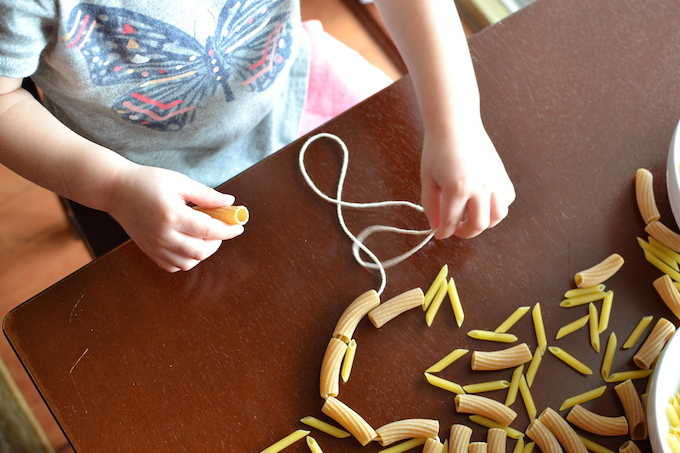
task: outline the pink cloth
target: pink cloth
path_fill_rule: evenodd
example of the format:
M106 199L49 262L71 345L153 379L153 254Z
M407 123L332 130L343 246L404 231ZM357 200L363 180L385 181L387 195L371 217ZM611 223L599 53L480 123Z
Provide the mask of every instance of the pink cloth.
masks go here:
M322 25L318 20L303 22L303 27L308 34L310 46L310 63L308 88L300 125L300 135L307 133L343 112L392 83L391 79L387 75L364 59L361 55L334 38L323 30Z

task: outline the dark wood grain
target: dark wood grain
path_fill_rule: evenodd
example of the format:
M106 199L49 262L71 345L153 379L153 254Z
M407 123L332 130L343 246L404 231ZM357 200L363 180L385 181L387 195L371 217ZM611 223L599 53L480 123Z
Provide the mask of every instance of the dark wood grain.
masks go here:
M660 273L645 261L635 239L644 233L632 190L636 168L651 169L663 220L673 225L664 185L666 151L680 112L680 95L675 76L680 65L680 11L667 2L648 0L618 2L541 0L472 38L470 44L477 69L486 124L516 185L518 197L506 221L472 240L433 241L406 262L389 269L384 299L416 286L427 287L443 264L449 265L466 309L466 323L459 329L446 305L428 329L420 311L413 310L377 330L364 320L355 334L360 347L351 380L341 387L340 397L376 427L401 418L426 417L439 419L444 437L452 423L466 422L467 417L455 413L452 395L424 383L422 371L454 348L490 350L500 346L467 338L468 329L495 329L517 306L541 304L550 343L564 348L595 370L593 376L581 376L547 353L532 389L537 406L558 408L564 398L604 384L598 372L602 355L591 350L585 330L558 341L552 340L559 327L585 314L586 307L565 310L558 305L576 273L617 251L627 263L606 285L616 293L610 328L623 341L643 315L665 316L677 323L650 285ZM77 452L136 451L258 451L303 425L298 420L308 414L322 418L318 385L320 364L334 325L344 308L358 295L379 285L379 276L356 265L331 205L318 198L304 183L297 166L299 140L221 187L250 208L251 220L244 235L223 245L219 252L189 273L168 274L159 269L132 244L126 244L10 312L3 330ZM418 166L422 132L409 79L405 78L320 129L343 137L351 153L345 198L350 201L419 200ZM331 141L318 141L309 152L309 172L325 193L333 193L340 165L340 149ZM424 217L398 208L368 212L346 211L347 224L355 232L376 222L418 228L427 226ZM510 377L510 372L471 373L469 355L440 375L463 384ZM354 439L335 440L322 433L314 433L325 452L379 451L377 444L361 448ZM386 236L368 241L381 258L392 257L415 240ZM610 386L606 395L586 407L607 416L624 413ZM512 330L533 349L537 345L528 315ZM633 350L617 351L613 370L633 369ZM590 437L616 451L625 438ZM525 429L528 420L520 399L515 427ZM474 440L484 440L485 430L475 426ZM286 451L308 451L302 442ZM504 400L503 391L488 395Z

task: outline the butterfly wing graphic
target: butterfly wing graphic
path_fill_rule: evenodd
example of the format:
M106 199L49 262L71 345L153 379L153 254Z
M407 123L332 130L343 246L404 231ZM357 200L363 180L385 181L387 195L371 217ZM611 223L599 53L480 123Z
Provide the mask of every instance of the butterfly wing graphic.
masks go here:
M202 100L214 95L221 85L227 102L234 99L232 84L238 84L252 90L261 91L271 85L289 57L291 41L287 13L272 14L271 6L286 0L255 0L243 2L228 1L219 16L215 33L204 46L194 38L176 27L148 16L125 9L83 3L72 11L69 21L70 31L62 40L67 48L84 55L93 83L103 86L134 83L134 88L114 101L112 108L122 119L159 131L179 130L194 119Z

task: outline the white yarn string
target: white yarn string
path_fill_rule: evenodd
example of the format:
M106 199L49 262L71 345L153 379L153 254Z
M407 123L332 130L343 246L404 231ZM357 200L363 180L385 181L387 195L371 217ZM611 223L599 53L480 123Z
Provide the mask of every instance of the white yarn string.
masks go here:
M309 138L302 146L299 156L299 166L304 179L311 189L320 197L326 201L336 205L338 220L343 230L353 243L353 254L358 263L366 268L379 270L381 277L381 286L377 292L380 296L386 287L386 276L385 269L406 260L429 242L435 234L435 229L423 230L416 230L404 229L390 226L376 225L364 229L359 235L355 236L346 225L342 211L342 207L348 207L361 209L390 206L405 206L424 213L422 206L406 201L392 201L357 203L342 201L342 193L347 172L349 157L349 151L345 143L337 136L327 133L320 133ZM343 158L336 196L332 198L323 193L314 183L307 172L304 162L305 154L310 144L320 138L328 138L338 142L343 152ZM411 235L426 235L425 239L419 244L410 250L383 263L363 242L367 237L377 232L390 232ZM359 250L363 251L374 263L366 262L360 256Z

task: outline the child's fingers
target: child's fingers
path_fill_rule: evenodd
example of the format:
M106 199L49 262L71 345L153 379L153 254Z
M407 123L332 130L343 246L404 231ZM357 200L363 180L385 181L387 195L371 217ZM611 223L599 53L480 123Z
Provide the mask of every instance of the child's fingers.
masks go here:
M439 239L447 238L457 232L457 229L463 219L465 219L466 212L466 205L468 201L464 196L456 191L449 189L443 189L439 208L440 214L440 222L435 237Z
M470 198L466 205L465 218L458 226L455 232L456 235L463 238L471 238L478 235L489 227L490 221L490 210L491 200L488 194L483 195Z
M216 190L192 180L190 180L187 186L180 193L183 197L185 201L194 203L196 205L208 208L215 208L233 205L235 198L231 195L222 193Z

